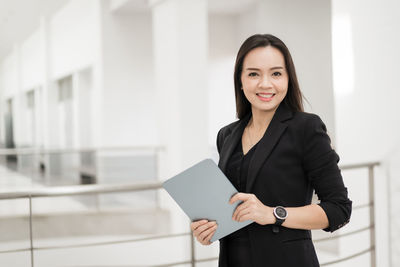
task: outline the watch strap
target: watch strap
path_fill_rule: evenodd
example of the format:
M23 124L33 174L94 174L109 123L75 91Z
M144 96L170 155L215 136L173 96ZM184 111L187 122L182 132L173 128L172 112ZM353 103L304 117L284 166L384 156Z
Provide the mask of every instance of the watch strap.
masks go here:
M279 226L282 225L285 220L283 220L279 218L275 217L276 218L275 225Z

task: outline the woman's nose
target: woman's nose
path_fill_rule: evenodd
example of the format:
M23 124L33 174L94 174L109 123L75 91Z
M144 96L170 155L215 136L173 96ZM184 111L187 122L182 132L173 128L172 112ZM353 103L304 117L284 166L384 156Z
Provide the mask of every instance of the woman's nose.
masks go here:
M262 76L259 83L259 87L262 88L268 88L272 86L272 84L270 78L265 76Z

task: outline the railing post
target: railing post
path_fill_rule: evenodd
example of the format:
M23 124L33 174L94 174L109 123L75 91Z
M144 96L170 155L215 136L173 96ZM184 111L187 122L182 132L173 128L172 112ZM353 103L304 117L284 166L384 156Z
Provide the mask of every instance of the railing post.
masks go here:
M194 267L195 267L195 242L194 237L192 232L190 232L191 240L191 266Z
M370 244L371 248L370 257L371 262L370 265L372 267L376 267L376 254L375 233L375 207L374 186L374 167L375 166L371 165L368 167L369 187L369 202L371 203L369 211L370 217L370 227L371 225L370 232Z
M30 194L29 199L29 227L30 241L30 245L31 263L31 267L34 267L33 243L33 234L32 217L32 197Z
M160 181L161 177L160 176L160 165L159 167L160 161L160 156L161 150L160 150L156 148L154 151L155 153L155 163L156 167L155 172L156 170L155 179L158 181ZM155 191L155 195L156 207L157 209L161 209L160 191L156 190Z

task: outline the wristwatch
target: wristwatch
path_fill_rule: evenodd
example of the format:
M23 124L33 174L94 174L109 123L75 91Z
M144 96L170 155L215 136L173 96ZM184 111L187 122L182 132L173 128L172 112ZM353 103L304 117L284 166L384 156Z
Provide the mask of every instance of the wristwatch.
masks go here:
M282 206L278 206L274 208L273 213L276 219L275 225L276 225L280 226L284 222L288 215L288 214L287 210L283 207Z

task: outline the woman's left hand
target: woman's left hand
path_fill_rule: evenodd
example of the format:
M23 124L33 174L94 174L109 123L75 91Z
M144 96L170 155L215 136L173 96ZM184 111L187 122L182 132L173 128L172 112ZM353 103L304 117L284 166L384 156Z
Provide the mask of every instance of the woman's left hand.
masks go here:
M244 201L239 205L238 205L232 217L232 219L236 221L241 222L248 220L252 220L261 225L271 224L275 223L275 218L273 215L273 208L265 205L253 194L241 193L236 193L230 200L230 205L238 201Z

